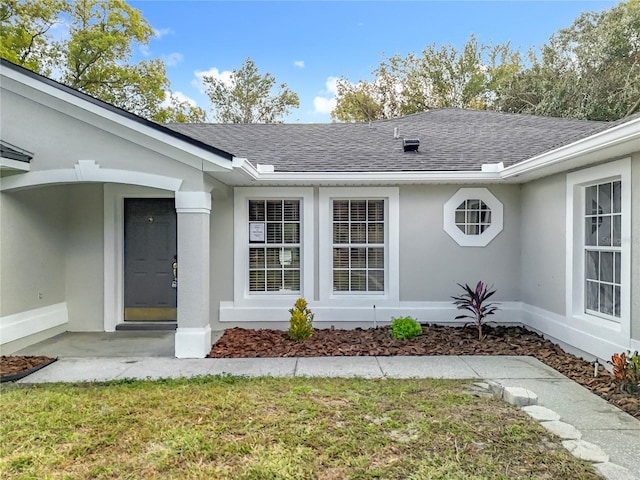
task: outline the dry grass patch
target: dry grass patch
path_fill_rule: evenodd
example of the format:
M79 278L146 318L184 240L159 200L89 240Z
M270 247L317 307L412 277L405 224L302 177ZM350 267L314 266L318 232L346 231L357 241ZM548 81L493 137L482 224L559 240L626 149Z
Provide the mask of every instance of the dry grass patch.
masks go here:
M590 466L573 458L538 425L517 409L495 399L470 396L468 382L429 380L396 380L206 377L188 380L130 381L95 384L9 387L0 394L0 430L0 478L52 478L273 479L533 479L599 479Z

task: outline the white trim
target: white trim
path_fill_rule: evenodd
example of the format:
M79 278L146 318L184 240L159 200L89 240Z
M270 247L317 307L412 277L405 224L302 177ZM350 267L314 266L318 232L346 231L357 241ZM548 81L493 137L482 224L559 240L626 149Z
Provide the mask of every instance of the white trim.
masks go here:
M628 344L631 334L631 213L631 158L626 158L567 174L566 182L566 320L572 323L573 328L578 328L586 335L599 336L602 340L618 344ZM590 185L618 179L622 181L622 233L621 250L622 254L621 289L621 315L618 323L604 319L600 316L584 314L584 187Z
M211 194L206 192L175 192L175 205L177 213L201 213L210 214L212 201L211 198Z
M319 219L318 223L319 235L318 255L319 259L319 298L321 302L330 301L338 307L355 306L369 307L399 302L399 187L357 187L343 188L319 188ZM381 199L385 199L385 292L341 293L337 294L333 292L332 285L333 268L332 245L332 217L331 200L336 199Z
M376 325L389 325L393 317L411 316L421 323L431 323L457 325L463 325L467 323L463 320L454 320L460 311L450 302L398 302L394 304L381 305L377 304L375 310L372 304L355 305L347 306L324 302L309 302L309 307L314 314L314 324L336 325L339 329L341 324L357 324L364 328ZM220 321L224 323L231 322L240 324L253 323L257 325L266 322L272 322L280 325L283 329L288 327L287 315L281 306L255 306L239 307L230 302L220 302ZM503 324L521 324L521 304L517 302L501 302L499 311L489 319L489 323L493 322Z
M7 158L3 157L0 157L0 170L24 171L29 171L31 167L29 163L17 160Z
M235 187L234 192L234 305L239 306L266 305L277 305L281 308L289 308L298 297L312 298L314 291L314 226L313 189L303 187L286 189L270 187ZM300 245L301 251L301 263L300 292L292 295L286 294L250 293L248 283L249 269L248 248L249 242L248 199L295 199L301 199L301 218L300 222L302 233Z
M209 325L202 327L192 327L188 328L182 327L178 327L175 334L175 357L180 358L205 358L210 353L212 342L211 329Z
M123 323L124 301L124 198L174 198L174 193L161 190L153 191L143 187L132 185L104 184L104 191L104 328L106 332L115 332L116 324Z
M528 159L506 168L502 172L501 177L507 179L518 176L527 176L526 180L533 178L528 174L537 173L551 174L559 171L557 166L565 171L569 168L575 168L622 155L627 155L632 152L640 150L640 116L615 127L603 131Z
M526 326L592 355L604 360L609 360L614 353L624 351L632 345L629 337L622 333L606 329L587 318L570 318L524 303L521 310L522 323Z
M110 183L136 185L172 191L180 190L183 180L176 178L135 171L112 169L103 169L94 160L79 160L73 169L57 169L36 171L7 177L3 177L0 187L0 191L4 191L27 188L36 186L52 184L85 183Z
M503 205L487 188L461 188L444 204L443 211L443 227L445 231L458 245L466 247L486 247L503 229ZM491 212L491 224L484 232L478 235L468 235L461 231L456 224L455 219L455 213L457 209L464 200L477 199L483 201L489 208Z
M59 303L14 314L2 317L0 317L0 344L4 344L30 336L47 330L59 326L68 324L68 313L66 301Z

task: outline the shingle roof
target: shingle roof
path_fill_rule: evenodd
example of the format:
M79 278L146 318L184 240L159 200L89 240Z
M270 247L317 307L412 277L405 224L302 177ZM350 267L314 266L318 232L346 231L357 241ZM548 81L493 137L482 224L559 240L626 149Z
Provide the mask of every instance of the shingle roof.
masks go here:
M254 165L261 164L273 165L276 172L470 171L481 169L481 164L503 162L506 167L611 127L612 123L460 109L440 109L399 118L365 123L301 124L168 124L169 128L203 142L247 159ZM403 138L420 138L419 153L404 153L402 143ZM394 128L398 128L400 139L394 139Z

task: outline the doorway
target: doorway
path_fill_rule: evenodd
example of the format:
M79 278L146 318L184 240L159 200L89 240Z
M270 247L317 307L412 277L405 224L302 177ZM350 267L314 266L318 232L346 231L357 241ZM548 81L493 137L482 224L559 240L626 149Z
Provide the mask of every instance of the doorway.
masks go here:
M177 250L177 217L173 198L124 198L124 321L129 322L175 322L177 317L177 290L174 275L174 263Z

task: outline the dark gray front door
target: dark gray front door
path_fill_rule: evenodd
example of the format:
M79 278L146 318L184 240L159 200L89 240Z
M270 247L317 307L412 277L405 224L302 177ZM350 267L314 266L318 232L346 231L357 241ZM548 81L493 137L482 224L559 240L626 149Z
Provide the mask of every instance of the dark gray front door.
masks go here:
M176 289L172 287L173 277L172 267L177 250L177 227L174 199L125 198L124 267L124 320L129 321L176 321Z

